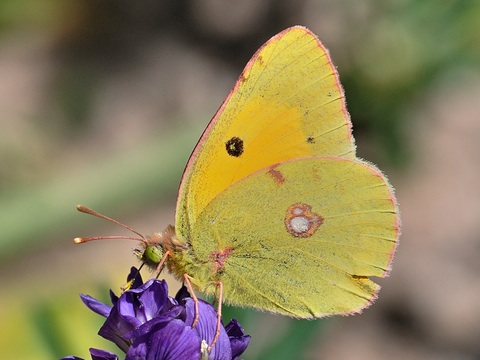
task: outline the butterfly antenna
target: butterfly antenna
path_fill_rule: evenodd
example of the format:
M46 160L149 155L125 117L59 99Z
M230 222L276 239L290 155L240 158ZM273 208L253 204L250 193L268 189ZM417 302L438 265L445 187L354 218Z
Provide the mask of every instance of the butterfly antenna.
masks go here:
M114 219L99 213L85 206L81 205L77 205L76 209L80 212L94 216L111 222L124 228L137 235L139 237L119 236L108 236L86 237L78 237L74 239L74 243L77 244L83 243L95 240L116 239L124 239L129 240L140 241L146 244L146 240L144 236L130 227Z

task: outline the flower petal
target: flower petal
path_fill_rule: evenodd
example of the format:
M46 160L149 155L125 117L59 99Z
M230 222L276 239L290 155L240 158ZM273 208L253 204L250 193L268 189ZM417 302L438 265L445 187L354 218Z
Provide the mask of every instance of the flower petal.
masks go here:
M229 337L231 347L232 355L232 359L236 359L239 356L245 351L249 344L251 336L244 334L243 330L237 320L238 319L232 319L225 327L226 332Z
M107 317L109 316L111 309L111 307L107 305L102 303L99 301L88 295L80 294L81 299L88 308L94 312L102 316Z
M101 349L89 348L92 359L93 360L118 360L118 356L108 351L102 350Z
M136 338L127 353L126 360L140 359L159 360L191 360L200 359L200 339L196 331L185 325L181 320L164 318L154 319L143 325L131 334Z
M198 303L199 319L194 329L198 332L200 339L205 341L210 347L213 342L217 331L217 321L218 317L216 309L209 303L199 299ZM209 359L222 360L232 360L230 341L224 327L220 326L220 333L217 340L211 350L208 357ZM185 322L188 325L193 324L195 316L195 307L194 300L190 298L186 300L185 305L187 314L187 318Z

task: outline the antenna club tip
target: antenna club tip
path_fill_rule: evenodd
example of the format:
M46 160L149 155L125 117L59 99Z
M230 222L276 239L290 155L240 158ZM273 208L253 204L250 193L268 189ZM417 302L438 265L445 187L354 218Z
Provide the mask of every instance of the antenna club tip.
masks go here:
M78 237L76 238L74 238L73 242L76 244L80 244L84 242L83 239L84 238Z
M77 206L76 204L76 209L80 211L84 210L85 209L87 208L83 205L79 204Z

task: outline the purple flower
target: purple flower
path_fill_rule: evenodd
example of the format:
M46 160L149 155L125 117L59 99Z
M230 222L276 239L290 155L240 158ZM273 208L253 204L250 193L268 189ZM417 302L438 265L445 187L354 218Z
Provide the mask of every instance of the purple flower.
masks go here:
M150 359L154 360L179 359L222 359L229 360L236 359L245 351L251 337L244 334L238 322L234 319L225 327L221 326L218 338L214 345L208 353L208 348L213 342L217 329L217 314L212 305L202 300L198 301L198 323L192 328L195 317L195 303L184 287L180 290L175 298L169 297L167 283L163 280L151 279L143 284L137 270L133 267L129 277L132 281L130 289L122 293L119 298L110 290L110 295L113 307L106 305L87 295L81 295L83 302L93 311L105 317L105 321L98 334L115 343L126 355L127 360ZM112 360L117 359L116 355L97 349L90 349L92 359ZM73 356L63 359L78 359Z
M92 360L118 360L118 356L114 354L107 351L102 350L93 348L90 349L90 354L92 358ZM72 356L68 356L61 359L62 360L82 360L84 359L78 357Z

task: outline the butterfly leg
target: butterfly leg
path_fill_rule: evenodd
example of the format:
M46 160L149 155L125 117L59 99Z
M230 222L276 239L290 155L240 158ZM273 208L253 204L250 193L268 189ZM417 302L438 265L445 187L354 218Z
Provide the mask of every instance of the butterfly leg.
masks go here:
M215 284L219 290L217 300L218 300L217 313L217 327L215 335L213 340L211 344L208 348L209 353L217 341L220 333L222 324L221 323L221 313L223 297L223 282L215 282ZM193 300L194 300L195 318L193 322L192 327L193 328L195 327L199 320L198 298L196 296L190 281L188 274L184 274L185 283L190 293Z
M182 275L184 276L185 282L188 289L193 300L194 300L195 318L192 325L192 328L194 328L198 322L199 318L198 298L196 296L190 281L189 279L189 275L187 274Z
M223 283L219 281L215 283L216 287L217 285L219 290L217 300L218 300L217 313L217 327L215 335L211 345L208 347L208 351L212 351L211 350L217 341L220 333L222 324L221 323L221 313L223 297Z
M156 273L155 279L156 278L158 278L160 274L163 269L163 266L168 256L171 256L171 252L170 251L166 251L162 257L161 261L158 264L155 271Z

